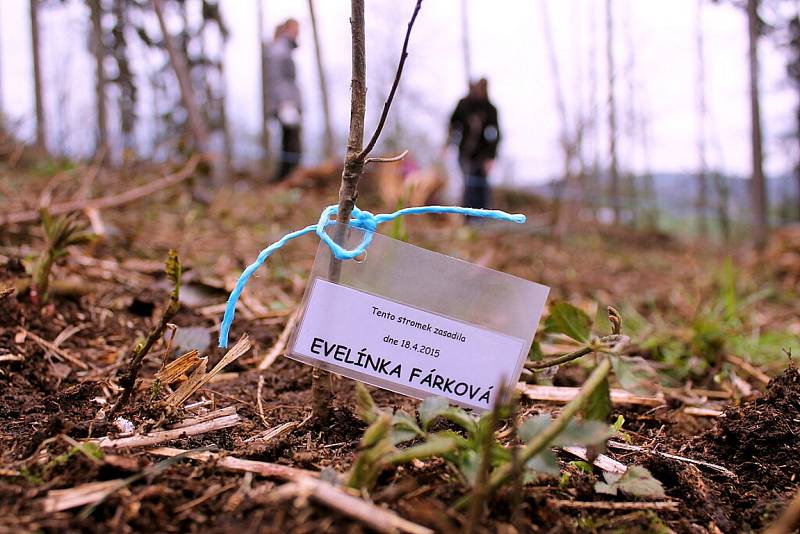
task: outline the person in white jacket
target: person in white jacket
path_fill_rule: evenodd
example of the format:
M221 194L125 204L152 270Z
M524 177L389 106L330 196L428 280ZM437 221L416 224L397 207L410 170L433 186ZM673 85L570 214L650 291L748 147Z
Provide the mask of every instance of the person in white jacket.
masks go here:
M289 19L276 28L274 41L269 53L269 95L270 115L277 119L281 125L282 139L279 165L273 181L283 181L299 163L302 154L301 133L301 114L302 108L300 91L296 78L296 70L293 55L299 33L299 22L294 19Z

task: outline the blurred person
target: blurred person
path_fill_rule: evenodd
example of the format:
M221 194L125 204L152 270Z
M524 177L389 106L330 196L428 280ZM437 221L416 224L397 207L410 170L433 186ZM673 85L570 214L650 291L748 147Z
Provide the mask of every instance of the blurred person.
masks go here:
M301 97L296 78L296 68L293 57L293 52L298 47L299 24L297 20L290 18L276 28L274 41L269 54L269 99L270 115L277 119L281 126L281 148L278 168L273 180L280 181L286 178L299 163L302 154L301 135Z
M489 204L490 191L488 177L496 157L500 134L496 107L490 101L488 95L488 82L484 77L477 81L471 83L468 95L459 101L450 119L448 142L458 146L458 157L464 180L463 207L486 209ZM475 219L467 217L467 222L471 222Z

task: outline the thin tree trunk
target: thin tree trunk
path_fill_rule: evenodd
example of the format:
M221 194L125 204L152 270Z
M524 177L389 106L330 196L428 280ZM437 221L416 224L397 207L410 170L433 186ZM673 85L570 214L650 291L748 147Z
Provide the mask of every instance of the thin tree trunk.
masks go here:
M610 161L609 166L609 177L610 199L612 206L614 224L619 224L621 220L621 202L619 186L619 177L616 140L617 136L617 130L615 100L615 72L613 42L613 25L612 0L606 0L606 45L607 67L608 99L607 105L608 109L608 149Z
M262 159L268 159L270 155L269 122L269 76L268 51L264 25L263 4L264 0L256 0L257 4L258 32L260 59L261 91L261 135Z
M626 65L625 70L628 93L625 100L625 125L626 135L629 145L628 162L627 171L623 173L625 180L624 186L626 190L624 195L626 207L629 211L630 222L634 228L638 227L641 206L637 175L633 163L635 156L636 139L638 127L636 118L637 114L636 99L637 90L636 77L637 66L636 61L636 48L633 37L630 8L631 4L625 3L623 13L623 18L620 25L623 29L625 37L627 52Z
M464 64L464 71L468 87L472 79L471 56L470 41L468 0L461 0L461 25L462 49Z
M766 242L768 231L768 204L765 178L763 170L763 155L760 111L758 43L759 37L758 0L748 0L747 7L749 46L750 105L751 111L751 133L752 167L751 187L754 231L755 242L757 247L763 247Z
M165 19L161 0L152 0L153 5L163 37L169 60L177 79L183 104L187 111L190 129L195 142L197 151L208 155L209 145L209 133L198 106L192 86L190 75L185 59L178 51L172 36L168 30Z
M704 0L696 0L696 42L697 64L696 80L697 88L697 111L698 129L697 134L698 168L697 178L698 182L698 193L696 206L697 210L697 230L699 236L705 238L708 234L707 205L707 174L706 131L707 111L705 87L705 65L704 44L702 20L702 4Z
M322 105L324 124L324 152L326 160L334 157L334 146L332 126L329 102L329 95L321 49L320 40L317 22L314 5L314 0L308 0L308 5L312 26L312 30L315 48L316 60Z
M108 145L107 110L106 99L106 88L107 80L104 66L105 52L103 43L102 14L101 0L89 0L92 25L92 47L95 58L96 75L95 86L97 130L97 153L107 157Z
M366 60L365 43L364 0L351 0L351 52L352 56L351 93L351 105L350 122L347 149L339 194L337 220L341 223L334 228L334 241L341 244L344 240L349 219L358 195L357 186L364 169L364 160L359 156L363 148L366 105ZM312 409L317 421L325 421L329 419L332 394L329 374L316 367L312 375ZM340 261L332 258L329 276L334 281L338 280L341 266Z
M564 196L569 196L572 179L572 166L574 150L573 140L571 135L558 65L558 60L553 36L552 34L547 0L540 0L541 16L549 66L551 73L553 92L561 128L559 139L559 143L562 149L563 175L559 183L554 184L554 204L551 222L552 230L555 235L562 235L570 222L565 220L566 216L575 212L574 206L567 207Z
M39 27L38 16L39 0L30 0L30 15L32 56L34 83L34 92L36 124L36 146L37 150L44 154L47 154L46 134L47 133L43 89Z

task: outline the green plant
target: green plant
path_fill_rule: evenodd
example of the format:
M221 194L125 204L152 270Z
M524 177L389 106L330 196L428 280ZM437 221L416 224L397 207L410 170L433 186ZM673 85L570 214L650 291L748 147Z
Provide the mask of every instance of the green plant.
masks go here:
M122 389L120 396L107 417L112 418L129 401L145 356L150 350L155 342L162 337L168 323L177 312L180 306L179 296L180 292L182 270L180 260L175 250L169 250L165 265L165 273L173 284L173 288L170 294L169 299L159 321L144 341L137 342L130 354L128 366L126 370L119 380L119 385Z
M451 406L444 397L431 397L421 403L416 417L402 411L387 413L378 409L364 386L359 383L357 387L358 415L369 424L361 440L361 452L349 472L348 485L355 488L371 489L383 468L432 457L442 458L456 468L466 485L473 487L478 483L482 457L488 456L488 471L493 474L502 466L512 467L513 451L496 437L493 421L510 416L510 406L503 404L479 417L471 414L459 407ZM574 445L585 446L600 446L612 433L609 426L596 421L579 422L571 420L551 439L547 439L545 445L560 446ZM542 446L532 454L522 455L523 478L529 482L542 474L558 476L560 469L550 448ZM549 416L536 416L525 422L518 430L519 437L525 442L533 441L552 422ZM431 431L434 424L442 419L457 427L459 431L449 430ZM403 449L397 446L414 441L418 443Z
M49 284L52 267L56 260L67 255L67 249L72 246L90 242L93 236L90 232L85 231L85 227L78 222L76 213L52 219L46 209L41 209L41 215L42 225L45 237L45 242L43 248L34 264L32 280L30 291L31 299L35 302L47 300Z

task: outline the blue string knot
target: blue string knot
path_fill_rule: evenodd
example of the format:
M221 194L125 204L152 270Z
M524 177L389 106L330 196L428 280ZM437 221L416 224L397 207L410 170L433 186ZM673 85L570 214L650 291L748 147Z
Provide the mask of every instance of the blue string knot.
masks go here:
M219 346L225 348L228 343L229 332L235 315L235 308L241 293L252 275L267 260L270 255L278 250L291 240L313 232L328 246L335 257L341 260L353 259L362 255L370 244L379 224L391 221L405 215L435 213L448 213L501 220L520 224L526 222L525 214L511 214L498 210L490 210L467 208L456 206L425 206L405 208L392 213L375 215L367 211L354 207L348 222L350 226L364 231L363 239L355 249L348 250L335 242L326 231L327 227L336 223L333 218L338 212L338 205L330 205L323 210L317 223L287 234L277 241L261 251L254 262L247 267L240 276L228 299L220 329Z

